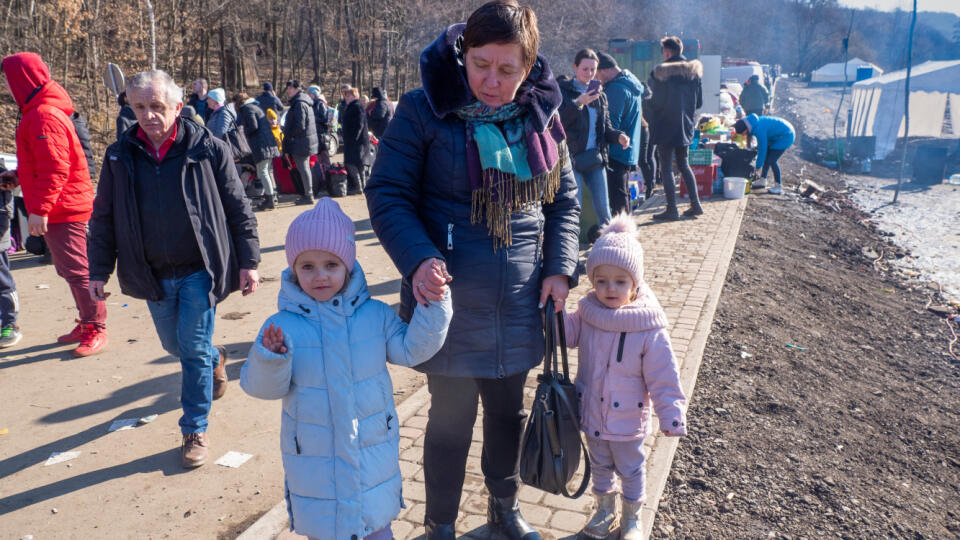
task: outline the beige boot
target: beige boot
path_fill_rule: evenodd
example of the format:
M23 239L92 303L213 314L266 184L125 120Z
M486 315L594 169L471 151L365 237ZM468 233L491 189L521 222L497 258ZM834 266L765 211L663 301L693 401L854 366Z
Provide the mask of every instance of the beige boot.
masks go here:
M616 507L617 492L613 491L603 494L593 493L597 506L596 511L582 531L582 535L588 538L597 539L605 539L616 529L618 521Z
M622 516L620 534L621 540L643 540L641 513L643 501L633 502L621 498L622 506Z

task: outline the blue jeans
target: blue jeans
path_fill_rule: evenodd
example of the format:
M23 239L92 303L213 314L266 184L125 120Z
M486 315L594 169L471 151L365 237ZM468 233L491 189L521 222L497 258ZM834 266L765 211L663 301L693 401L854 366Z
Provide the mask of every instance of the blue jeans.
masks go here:
M183 434L205 432L208 424L207 419L213 399L213 370L219 363L219 353L212 343L216 306L211 304L209 294L212 288L212 279L205 270L187 276L160 280L164 295L163 300L146 302L152 317L161 343L165 351L180 358L182 369L181 403L184 412L179 422Z
M611 216L605 167L600 166L584 174L574 170L574 175L576 179L578 187L578 201L582 208L583 202L583 198L582 193L585 186L590 189L593 204L597 219L597 224L601 227L611 220Z

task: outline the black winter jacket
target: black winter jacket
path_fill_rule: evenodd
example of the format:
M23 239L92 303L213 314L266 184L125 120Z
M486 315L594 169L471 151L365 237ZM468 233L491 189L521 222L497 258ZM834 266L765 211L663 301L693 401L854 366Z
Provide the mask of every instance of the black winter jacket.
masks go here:
M582 93L573 87L573 79L562 75L556 80L564 98L559 110L560 118L568 138L568 144L570 155L575 156L586 149L589 133L589 112L587 107L579 108L574 102ZM609 157L608 144L619 144L619 136L624 132L614 129L609 114L609 109L606 95L601 91L600 98L589 106L598 110L596 121L596 145L600 150L606 163Z
M473 101L462 63L458 62L457 41L465 25L452 26L421 54L422 87L401 97L394 117L380 141L376 162L365 190L372 228L402 274L400 317L408 320L415 306L410 279L423 260L433 257L444 259L451 275L454 315L445 345L432 359L416 368L432 374L486 378L505 377L526 371L540 363L545 350L538 301L543 276L566 275L575 287L578 256L579 213L576 183L567 157L561 177L561 184L553 202L514 212L511 217L513 245L496 251L485 221L471 223L472 192L466 168L466 126L453 112ZM561 96L546 61L540 56L526 82L521 86L519 102L527 107L539 131L555 120Z
M354 100L345 107L341 123L342 127L344 163L360 167L372 164L372 151L369 135L366 115L359 100Z
M688 61L681 54L667 60L654 68L648 80L653 94L650 102L652 117L651 126L651 144L675 147L691 145L696 125L696 112L703 104L701 80L704 68L699 60Z
M125 132L135 123L137 123L137 119L131 105L125 105L121 108L116 120L116 139L120 139L124 132Z
M282 102L278 96L265 91L264 91L255 99L265 115L267 109L272 109L277 113L278 117L282 114L284 108Z
M394 114L392 103L385 97L380 87L374 87L371 93L372 99L375 100L372 108L368 115L368 122L370 130L377 138L381 138Z
M313 109L313 99L306 92L300 91L290 101L290 107L286 115L283 128L284 137L283 146L284 153L299 156L307 155L312 156L318 154L319 148L319 141L317 132L315 115Z
M327 116L327 107L324 102L318 99L314 99L313 105L313 109L318 136L318 140L323 144L322 139L319 139L319 136L327 133L329 129L329 122Z
M255 100L251 100L240 107L238 121L243 128L253 154L252 158L255 163L280 156L280 152L268 121L264 112L258 105Z
M223 300L231 293L239 289L239 269L256 269L260 259L257 223L236 171L230 150L224 142L217 139L206 129L189 120L180 119L178 129L182 130L189 143L180 182L195 238L203 255L206 270L212 277L213 286L209 296L213 305ZM88 251L90 280L106 281L115 268L122 293L133 297L153 301L163 299L162 289L145 258L138 208L153 201L137 201L132 175L134 170L134 152L141 152L133 140L138 127L134 126L106 150L89 227Z

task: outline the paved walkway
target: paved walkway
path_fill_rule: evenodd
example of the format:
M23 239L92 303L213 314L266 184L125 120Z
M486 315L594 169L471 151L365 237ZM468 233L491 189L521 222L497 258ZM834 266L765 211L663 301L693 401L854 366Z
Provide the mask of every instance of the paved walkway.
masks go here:
M705 215L696 220L685 220L669 223L652 223L650 215L662 209L662 196L655 196L637 215L645 256L645 277L657 295L669 318L671 339L681 367L681 380L687 396L692 395L707 338L738 234L747 199L733 200L718 199L704 204ZM408 507L392 525L396 540L414 539L422 535L425 504L422 463L423 440L429 406L429 394L424 386L397 408L401 423L401 468L404 478L404 494ZM589 495L573 500L549 494L525 486L520 490L521 507L524 517L541 531L546 540L573 539L589 517L593 503ZM486 538L486 492L480 470L480 418L478 414L467 470L457 530L465 538ZM648 451L647 501L644 511L644 524L649 535L679 439L652 435L645 441ZM242 536L242 540L273 538L289 540L304 538L285 531L277 534L288 526L285 505L281 502ZM570 295L567 306L572 308L590 288L585 279ZM536 379L533 372L528 379L527 402L532 402ZM571 351L572 369L575 374L576 351Z

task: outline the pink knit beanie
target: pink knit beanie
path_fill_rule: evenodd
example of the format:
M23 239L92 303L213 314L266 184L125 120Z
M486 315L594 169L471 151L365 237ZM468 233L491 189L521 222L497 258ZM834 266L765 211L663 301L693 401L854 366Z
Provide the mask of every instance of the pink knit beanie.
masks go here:
M356 258L355 229L353 222L342 210L336 201L330 198L321 198L313 208L300 214L291 223L286 234L285 249L288 264L292 269L298 255L307 250L322 250L332 253L341 259L347 268L348 273L352 272Z
M586 261L587 274L591 277L597 266L606 264L615 266L624 270L632 276L636 287L640 287L643 282L643 249L636 237L637 227L632 217L624 212L613 218L603 229L599 238L594 244Z

